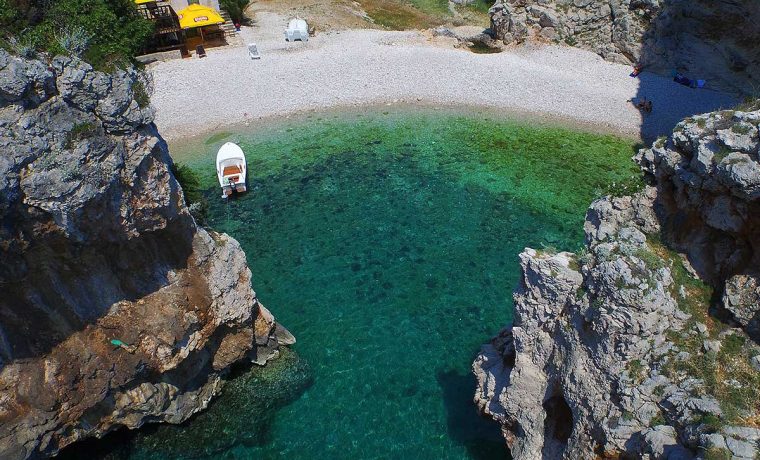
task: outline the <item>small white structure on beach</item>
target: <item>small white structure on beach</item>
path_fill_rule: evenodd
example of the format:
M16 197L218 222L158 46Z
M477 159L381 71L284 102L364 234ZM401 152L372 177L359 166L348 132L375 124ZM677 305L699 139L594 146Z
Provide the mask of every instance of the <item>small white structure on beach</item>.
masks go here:
M300 19L294 18L289 21L287 29L285 31L285 36L286 40L291 42L296 40L307 41L309 37L307 21Z

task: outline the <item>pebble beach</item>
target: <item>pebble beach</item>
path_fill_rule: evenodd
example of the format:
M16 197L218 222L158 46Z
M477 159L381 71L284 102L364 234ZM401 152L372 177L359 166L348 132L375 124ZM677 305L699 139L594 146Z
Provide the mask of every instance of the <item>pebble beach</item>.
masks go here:
M631 67L605 61L594 53L565 46L548 44L520 45L495 54L478 54L458 45L456 39L435 36L423 31L346 30L320 34L305 42L287 43L282 35L288 18L271 13L259 13L253 27L244 27L240 34L244 44L208 49L208 57L167 61L151 65L154 81L152 100L157 112L156 123L164 136L170 140L207 133L232 125L247 124L297 113L367 105L462 105L493 109L517 116L528 116L591 127L595 130L648 139L667 133L683 117L733 105L737 102L731 95L709 90L696 90L675 84L670 78L643 72L639 78L630 78ZM654 101L654 111L645 117L628 101L642 95ZM251 60L245 43L257 43L262 59Z

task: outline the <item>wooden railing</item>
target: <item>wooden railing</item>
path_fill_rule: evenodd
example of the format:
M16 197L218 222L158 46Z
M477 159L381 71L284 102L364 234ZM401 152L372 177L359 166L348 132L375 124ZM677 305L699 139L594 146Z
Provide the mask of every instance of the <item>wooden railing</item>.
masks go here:
M152 5L154 6L147 7L147 6L138 8L138 11L147 19L153 22L155 26L155 35L161 35L180 31L179 19L176 13L172 7L168 5Z

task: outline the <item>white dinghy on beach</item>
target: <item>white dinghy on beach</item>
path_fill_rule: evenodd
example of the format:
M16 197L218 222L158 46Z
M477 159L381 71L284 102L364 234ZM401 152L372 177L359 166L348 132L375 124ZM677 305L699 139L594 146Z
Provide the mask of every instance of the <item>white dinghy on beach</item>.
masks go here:
M227 142L219 149L216 159L216 166L219 182L222 189L222 197L226 198L234 193L246 191L246 174L247 166L245 156L243 150L236 144L231 142Z

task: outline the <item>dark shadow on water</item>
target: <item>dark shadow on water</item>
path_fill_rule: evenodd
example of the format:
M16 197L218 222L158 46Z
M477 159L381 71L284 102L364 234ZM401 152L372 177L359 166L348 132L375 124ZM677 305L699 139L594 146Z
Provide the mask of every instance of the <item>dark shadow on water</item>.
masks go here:
M477 460L495 460L500 459L511 460L511 456L506 446L506 442L502 436L497 423L478 414L472 399L475 393L476 383L474 375L470 374L461 375L454 371L438 371L436 378L444 394L444 400L447 416L447 430L450 437L457 442L466 447L470 458Z
M292 351L285 349L279 359L270 362L264 367L246 365L233 370L220 395L212 401L208 408L179 425L161 424L149 424L135 431L123 429L110 434L100 440L89 439L65 449L57 458L67 460L87 459L114 460L165 460L225 458L225 452L238 445L250 447L264 447L271 442L273 436L272 429L278 411L298 399L313 384L313 374L308 364Z

